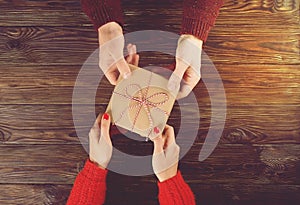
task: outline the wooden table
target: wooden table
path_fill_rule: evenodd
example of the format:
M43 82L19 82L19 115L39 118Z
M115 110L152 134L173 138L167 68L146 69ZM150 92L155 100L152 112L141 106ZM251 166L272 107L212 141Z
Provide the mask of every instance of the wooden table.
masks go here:
M214 63L223 81L227 100L227 115L225 128L221 140L212 155L203 162L198 162L198 154L210 127L211 109L209 95L202 80L195 89L201 115L200 127L194 145L180 163L180 169L196 195L197 204L214 205L240 204L271 205L296 204L300 199L300 47L299 0L248 0L225 0L225 4L204 48L205 51ZM84 150L77 137L72 120L72 95L74 83L84 61L97 47L97 35L88 19L81 10L79 0L28 0L10 1L0 0L0 143L0 204L65 204L74 180L88 155ZM181 2L155 4L150 1L133 1L125 0L123 4L127 32L140 30L155 29L173 32L179 32L182 12ZM106 204L158 204L156 180L154 176L133 177L110 172L107 179L108 187ZM115 145L122 151L133 154L151 154L152 144L133 141L118 135L114 140ZM172 58L158 53L141 53L141 66L171 63ZM96 103L96 112L103 112L109 99L111 87L105 79L101 82L106 86L107 92L98 91ZM177 130L180 117L175 108L170 120Z

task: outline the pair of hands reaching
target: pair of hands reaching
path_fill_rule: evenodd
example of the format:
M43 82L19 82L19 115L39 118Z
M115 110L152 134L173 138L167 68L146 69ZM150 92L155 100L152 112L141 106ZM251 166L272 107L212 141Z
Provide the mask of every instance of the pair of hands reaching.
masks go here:
M99 42L100 47L99 52L99 66L103 71L105 75L111 84L115 85L120 74L125 80L130 74L130 69L127 63L138 66L139 60L139 56L136 52L136 46L129 44L127 48L129 55L124 58L123 54L123 50L125 42L122 29L120 25L114 22L110 22L98 28ZM202 41L191 35L181 35L178 41L176 52L176 65L174 71L169 79L168 85L168 89L174 91L180 90L177 97L179 99L187 96L197 84L201 77L200 71L201 63ZM179 155L179 147L176 143L175 138L174 131L171 126L166 125L165 129L160 136L156 137L153 141L154 145L154 149L152 161L153 170L157 177L161 182L173 177L177 174ZM90 160L97 164L100 168L105 169L110 161L112 154L112 144L109 133L110 125L110 118L108 114L104 114L103 117L98 116L89 134L90 142ZM182 78L184 82L181 86L181 82Z
M111 84L115 85L120 74L126 79L130 74L130 69L127 63L129 63L138 66L139 57L136 53L136 46L129 44L127 48L129 54L127 58L123 58L123 50L125 42L122 27L117 23L111 22L101 26L98 30L100 50L99 48L99 66L103 71L105 75ZM197 84L201 77L200 71L201 63L202 41L191 35L181 35L178 41L176 52L176 66L173 73L169 79L168 85L168 89L174 91L180 90L177 97L179 99L187 96ZM182 78L183 80L182 85L180 86Z
M152 160L152 164L154 172L160 182L164 181L171 178L177 174L178 167L179 153L179 147L176 143L175 138L173 127L167 125L162 133L162 134L157 137L153 140L154 148ZM113 147L111 142L109 130L110 130L111 118L106 112L103 116L99 115L90 131L89 135L90 145L90 160L96 164L102 169L106 169L112 156Z

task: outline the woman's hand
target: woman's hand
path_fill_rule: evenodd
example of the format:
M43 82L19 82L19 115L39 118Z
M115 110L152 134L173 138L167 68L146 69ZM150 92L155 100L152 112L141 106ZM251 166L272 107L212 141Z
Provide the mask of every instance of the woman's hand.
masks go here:
M110 116L106 113L102 116L99 114L94 124L89 133L89 145L90 151L89 156L90 154L90 160L99 166L100 168L105 169L108 165L112 156L112 151L113 149L112 144L109 133L111 121Z
M172 126L166 125L165 129L164 130L161 135L153 139L154 146L154 150L152 160L152 164L155 175L156 175L160 182L162 182L168 179L173 177L177 174L179 157L179 153L180 149L178 145L176 144L174 130Z
M128 44L127 48L129 53L129 55L125 61L123 54L124 44L125 42L122 27L118 23L114 22L110 22L98 28L99 42L99 67L100 67L111 84L115 85L120 74L121 74L123 78L127 78L129 76L131 71L127 63L127 62L132 64L137 65L140 57L136 53L136 49L135 45Z
M168 87L169 90L176 91L180 89L177 98L178 99L186 97L198 83L201 77L200 71L201 63L201 59L202 47L203 41L191 35L181 35L178 41L176 52L176 66L174 71L169 80ZM183 85L180 87L180 83L183 78Z

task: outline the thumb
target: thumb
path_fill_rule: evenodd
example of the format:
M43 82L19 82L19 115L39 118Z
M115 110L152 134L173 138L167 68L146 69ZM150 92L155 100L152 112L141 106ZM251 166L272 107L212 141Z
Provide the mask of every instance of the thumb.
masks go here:
M163 150L164 142L162 136L162 135L159 136L153 139L154 146L153 155L161 153L165 150Z
M185 72L188 67L188 65L181 60L180 59L176 59L176 66L174 71L169 79L168 84L168 88L169 90L174 92L178 92L180 88L180 83L183 77Z
M184 84L181 88L181 89L178 93L176 98L177 100L180 99L187 97L192 90L193 88L190 86L186 84Z
M131 71L125 59L123 54L124 42L124 37L125 36L121 35L117 37L111 40L111 41L109 44L109 48L110 54L112 57L116 65L121 76L126 79L130 75Z
M103 137L107 139L109 142L110 140L110 133L109 135L110 125L111 121L110 116L108 113L104 113L102 117L101 124L101 137Z
M118 69L121 76L125 79L126 79L130 76L131 72L131 71L128 64L127 63L124 57L121 58L121 59L116 62L116 65Z

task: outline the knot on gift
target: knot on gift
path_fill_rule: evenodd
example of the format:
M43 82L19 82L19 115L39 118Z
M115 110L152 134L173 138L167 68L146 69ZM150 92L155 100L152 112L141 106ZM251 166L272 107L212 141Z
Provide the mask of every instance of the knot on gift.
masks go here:
M131 132L136 128L140 129L149 130L148 135L150 135L154 125L154 121L150 111L154 109L162 113L167 116L169 116L169 113L165 111L162 107L169 99L169 95L160 88L156 87L150 87L149 85L144 88L137 84L130 84L125 87L123 94L115 91L114 90L114 94L118 95L124 98L128 101L128 105L120 114L117 120L115 120L115 124L123 118L124 114L129 113L129 118L131 122ZM144 122L136 123L139 121L143 121Z

